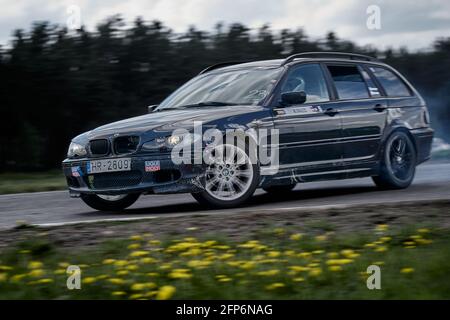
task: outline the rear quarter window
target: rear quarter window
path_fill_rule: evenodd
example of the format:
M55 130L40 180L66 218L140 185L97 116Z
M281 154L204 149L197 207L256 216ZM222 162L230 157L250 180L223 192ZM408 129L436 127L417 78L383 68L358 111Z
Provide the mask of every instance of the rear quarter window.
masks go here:
M383 88L387 95L392 97L407 96L411 96L412 94L410 90L404 82L396 75L391 71L382 67L370 67L371 72L373 73Z

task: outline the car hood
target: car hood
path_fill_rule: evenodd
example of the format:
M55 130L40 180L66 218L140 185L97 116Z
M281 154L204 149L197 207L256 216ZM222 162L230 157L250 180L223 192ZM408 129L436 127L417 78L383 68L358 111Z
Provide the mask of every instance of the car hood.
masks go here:
M193 127L195 121L200 121L204 124L218 119L225 118L227 122L233 122L233 117L239 115L258 111L262 110L260 106L246 106L214 107L186 108L187 109L161 111L123 120L105 125L97 128L87 133L89 138L114 134L133 133L144 133L150 131L171 131L180 128L188 129Z

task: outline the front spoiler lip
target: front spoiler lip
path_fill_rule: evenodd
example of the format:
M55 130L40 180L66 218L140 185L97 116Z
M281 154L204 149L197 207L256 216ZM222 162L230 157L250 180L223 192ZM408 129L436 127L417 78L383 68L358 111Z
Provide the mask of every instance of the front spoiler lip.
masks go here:
M90 189L83 177L76 177L81 187L76 187L68 186L70 197L78 197L82 194L94 194L117 195L127 193L153 193L157 194L172 193L180 193L199 192L203 190L201 181L204 175L205 169L203 165L196 165L184 164L178 165L174 164L170 158L159 155L157 156L130 156L136 163L154 160L160 160L161 170L169 169L176 169L180 171L181 176L178 180L164 182L144 181L137 185L118 188ZM88 161L94 160L85 158L86 159L65 159L62 163L63 172L66 177L73 177L71 171L72 166L82 166ZM132 168L138 170L145 174L143 165Z

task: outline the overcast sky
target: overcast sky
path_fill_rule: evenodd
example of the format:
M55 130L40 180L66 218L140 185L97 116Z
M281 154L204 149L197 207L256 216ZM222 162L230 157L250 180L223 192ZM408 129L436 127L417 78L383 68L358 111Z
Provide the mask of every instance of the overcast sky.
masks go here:
M80 8L82 23L92 30L96 24L111 15L121 13L129 22L139 15L148 20L158 19L177 32L186 31L189 26L194 25L203 30L211 30L218 21L228 23L239 22L256 29L267 22L275 30L303 27L308 35L314 38L319 38L329 31L335 31L340 37L354 41L360 44L373 44L381 48L405 46L413 50L427 48L436 37L450 37L450 0L397 0L393 1L371 0L0 0L0 44L7 44L13 30L19 28L28 29L33 21L47 20L56 23L65 24L69 17L67 11L68 6L76 5ZM380 9L380 29L368 29L366 23L369 16L366 12L369 5L377 5Z

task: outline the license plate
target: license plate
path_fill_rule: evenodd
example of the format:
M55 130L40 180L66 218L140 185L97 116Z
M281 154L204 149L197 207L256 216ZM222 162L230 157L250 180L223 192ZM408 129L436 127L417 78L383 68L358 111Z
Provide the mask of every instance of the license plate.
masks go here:
M108 159L91 161L87 163L87 173L89 174L109 172L126 171L131 171L131 158L120 158L118 159Z

